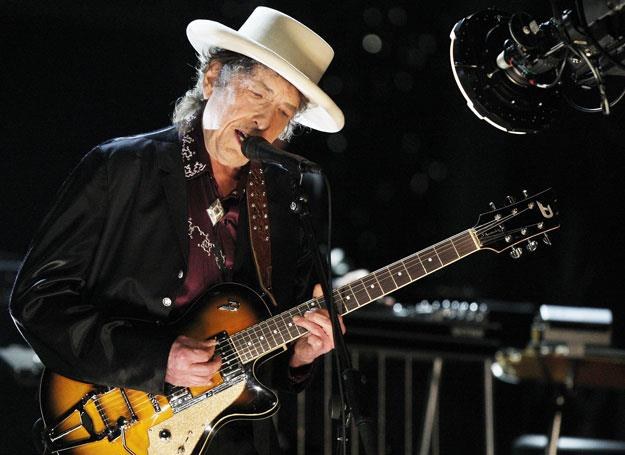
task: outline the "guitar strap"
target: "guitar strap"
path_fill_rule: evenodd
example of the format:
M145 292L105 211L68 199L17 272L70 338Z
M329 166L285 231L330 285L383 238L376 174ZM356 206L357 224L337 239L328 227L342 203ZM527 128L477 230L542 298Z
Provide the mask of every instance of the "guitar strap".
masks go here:
M259 161L251 161L249 171L246 188L247 200L248 220L250 243L260 287L269 298L275 307L278 305L272 293L272 269L269 214L265 181L262 165Z

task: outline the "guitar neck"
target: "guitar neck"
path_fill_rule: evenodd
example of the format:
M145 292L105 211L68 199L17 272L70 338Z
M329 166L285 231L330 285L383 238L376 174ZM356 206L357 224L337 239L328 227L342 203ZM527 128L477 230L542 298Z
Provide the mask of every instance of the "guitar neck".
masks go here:
M480 249L474 229L469 229L358 279L333 291L334 300L339 313L343 315L362 307L377 299L412 283L450 264L459 260ZM242 362L248 363L308 333L305 329L295 325L292 321L294 316L301 316L313 309L326 307L324 298L315 298L235 334L230 338Z

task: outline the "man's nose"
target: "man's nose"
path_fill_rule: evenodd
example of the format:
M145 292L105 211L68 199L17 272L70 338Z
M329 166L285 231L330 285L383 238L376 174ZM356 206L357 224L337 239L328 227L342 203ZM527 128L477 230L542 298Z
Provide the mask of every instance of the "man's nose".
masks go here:
M271 110L267 108L263 109L259 109L255 114L253 120L255 124L258 131L265 131L269 129L271 125L271 121L272 117Z
M261 136L269 142L273 142L281 132L282 128L279 122L276 118L277 115L271 109L267 109L254 117L255 128L256 130L255 135Z

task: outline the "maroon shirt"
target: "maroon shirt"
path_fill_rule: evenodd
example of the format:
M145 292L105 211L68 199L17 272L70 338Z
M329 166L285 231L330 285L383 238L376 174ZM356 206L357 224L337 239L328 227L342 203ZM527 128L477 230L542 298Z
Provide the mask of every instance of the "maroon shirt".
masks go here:
M240 179L238 187L231 193L220 200L225 214L214 226L207 211L217 198L219 193L213 174L209 156L204 144L201 122L196 122L192 131L182 137L182 155L185 173L187 198L189 251L187 273L185 280L179 295L175 298L175 306L181 307L189 303L206 291L211 285L231 279L235 255L236 235L239 218L239 204L244 194L245 178ZM241 176L246 176L247 172L243 170Z

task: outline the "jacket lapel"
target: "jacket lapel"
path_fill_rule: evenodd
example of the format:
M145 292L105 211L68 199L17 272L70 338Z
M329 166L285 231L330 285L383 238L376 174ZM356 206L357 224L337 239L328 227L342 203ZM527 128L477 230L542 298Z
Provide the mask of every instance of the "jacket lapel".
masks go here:
M161 182L166 198L170 214L170 221L173 227L177 237L181 252L186 262L188 261L187 214L187 207L186 186L180 153L181 153L179 141L173 142L164 142L157 155L158 166L160 170Z

